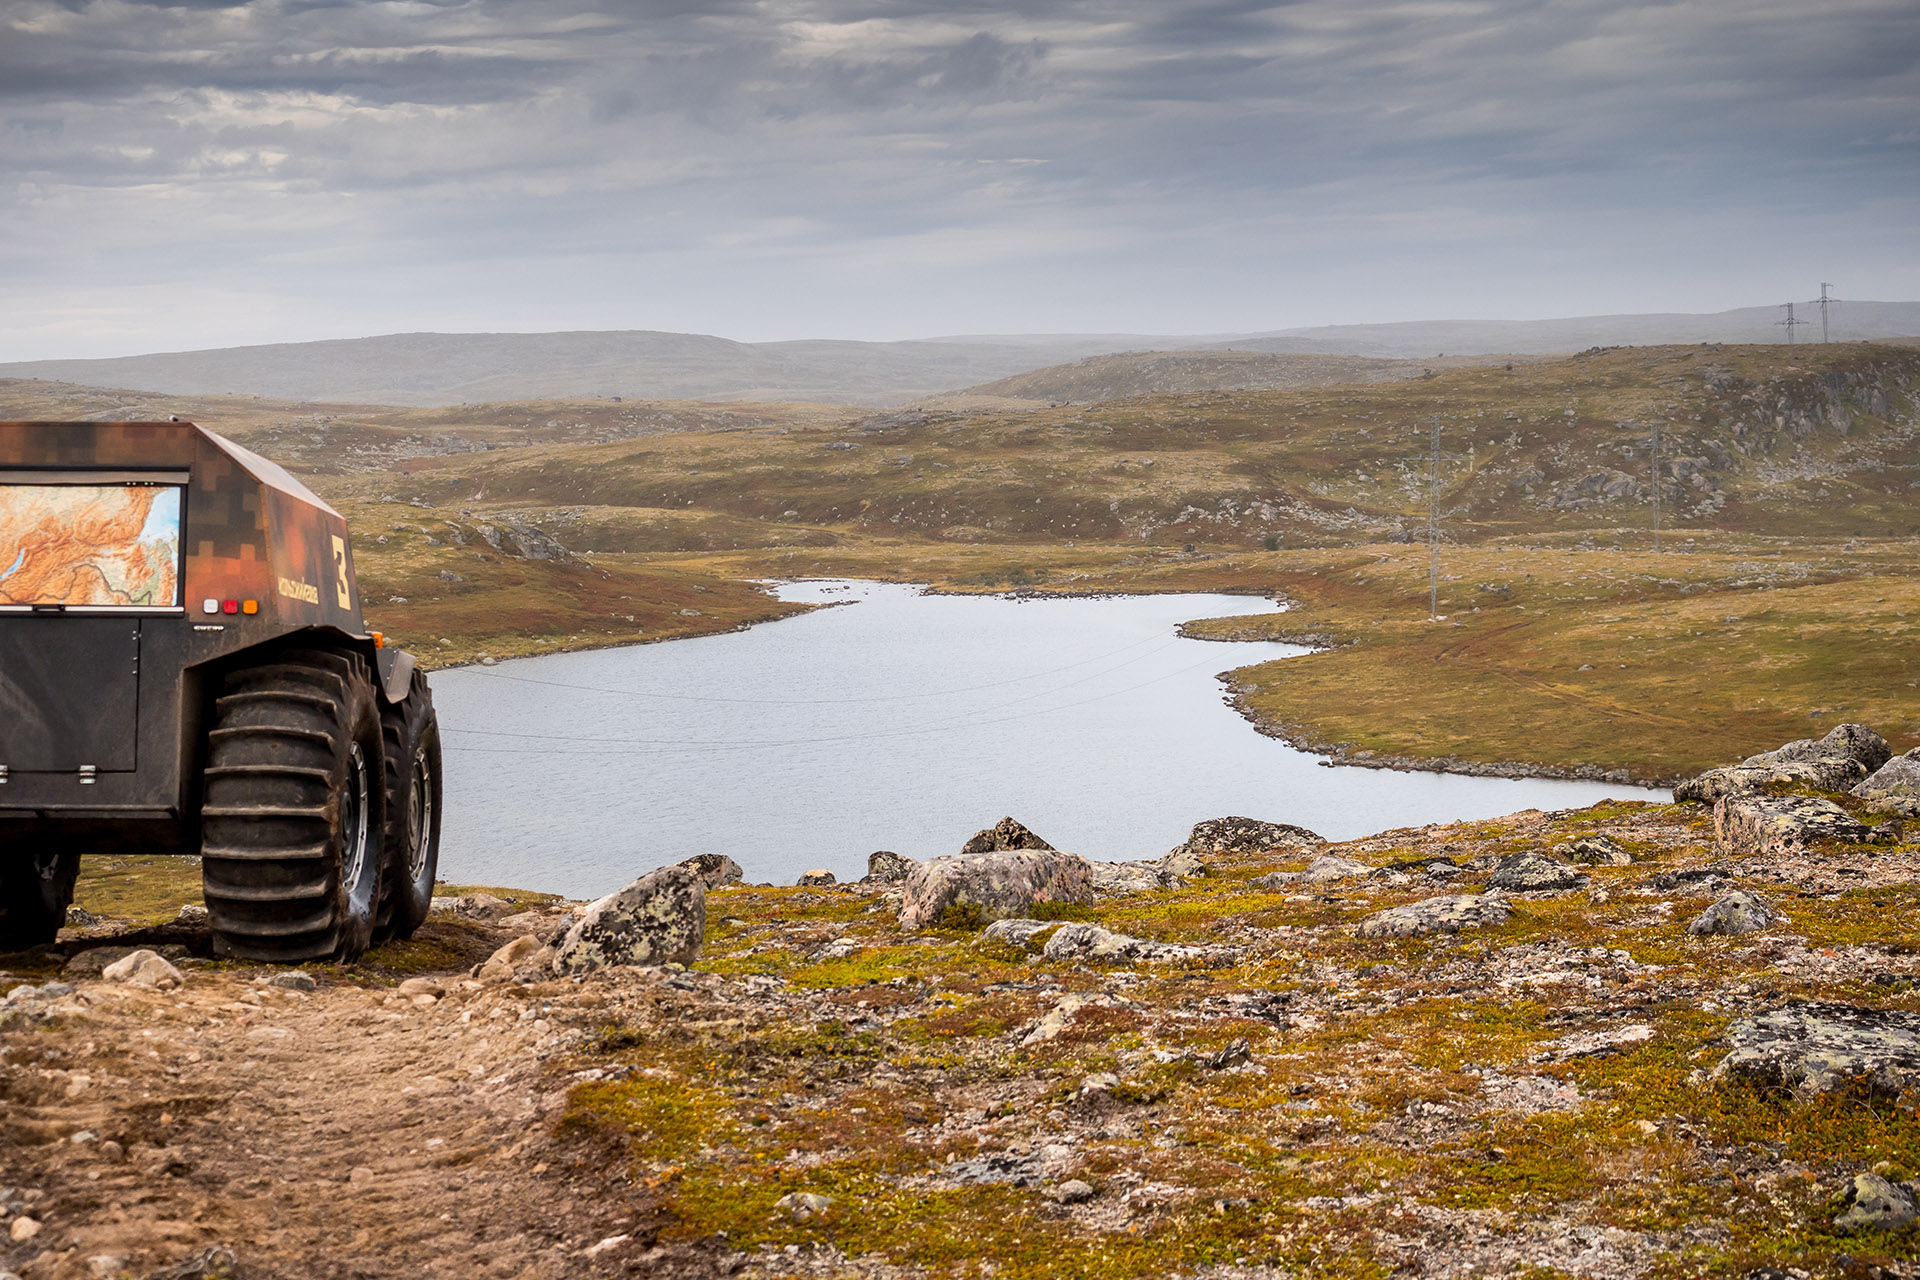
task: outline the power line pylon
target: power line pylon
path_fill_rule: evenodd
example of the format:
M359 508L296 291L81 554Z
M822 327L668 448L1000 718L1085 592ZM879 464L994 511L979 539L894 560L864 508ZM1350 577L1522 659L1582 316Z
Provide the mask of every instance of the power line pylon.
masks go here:
M1821 315L1822 343L1826 344L1829 340L1829 333L1828 312L1830 303L1839 300L1830 297L1828 291L1833 286L1825 281L1820 284L1821 294L1817 302Z
M1778 326L1784 326L1787 331L1787 344L1791 346L1795 345L1795 329L1811 323L1810 321L1801 320L1796 318L1794 312L1795 303L1790 303L1785 304L1787 316L1783 321L1774 322Z

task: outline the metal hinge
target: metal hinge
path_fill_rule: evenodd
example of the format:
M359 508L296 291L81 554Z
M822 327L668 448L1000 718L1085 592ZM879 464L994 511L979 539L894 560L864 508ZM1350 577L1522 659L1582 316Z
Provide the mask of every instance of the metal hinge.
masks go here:
M6 784L9 780L9 766L0 763L0 785Z
M82 785L94 784L97 780L97 765L80 765L78 769L79 781Z

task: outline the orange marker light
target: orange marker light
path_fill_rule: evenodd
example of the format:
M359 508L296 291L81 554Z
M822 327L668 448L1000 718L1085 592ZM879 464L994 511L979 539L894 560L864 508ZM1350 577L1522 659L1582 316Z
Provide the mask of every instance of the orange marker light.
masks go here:
M256 615L259 611L259 603L255 600L245 600L242 605L242 612L247 615Z
M228 599L223 602L222 609L225 614L231 615L239 613L239 602L236 600Z
M378 649L384 648L384 633L377 631L369 632L376 648Z

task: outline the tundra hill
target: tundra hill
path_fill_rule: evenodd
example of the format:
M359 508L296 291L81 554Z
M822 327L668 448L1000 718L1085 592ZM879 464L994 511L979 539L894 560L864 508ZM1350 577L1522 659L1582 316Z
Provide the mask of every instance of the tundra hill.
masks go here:
M1379 383L1417 378L1436 370L1486 366L1518 359L1534 364L1553 357L1459 356L1425 360L1394 360L1345 355L1222 350L1130 352L1090 357L1076 362L1039 369L917 402L923 409L1030 408L1092 403L1149 395L1231 390L1287 390L1330 385Z
M1663 522L1675 535L1710 530L1777 536L1907 536L1915 533L1920 444L1914 399L1920 352L1868 343L1787 351L1775 347L1647 348L1600 351L1537 365L1455 370L1411 381L1302 390L1143 397L1088 407L968 416L930 412L895 413L807 431L778 427L419 459L405 475L347 481L346 493L379 491L417 502L510 508L577 550L636 550L635 531L697 512L761 526L763 546L787 545L798 526L829 542L876 536L962 543L1031 544L1072 540L1136 546L1195 543L1223 549L1409 540L1426 522L1430 430L1441 432L1441 504L1450 541L1647 527L1653 515L1652 431L1661 430L1658 489Z

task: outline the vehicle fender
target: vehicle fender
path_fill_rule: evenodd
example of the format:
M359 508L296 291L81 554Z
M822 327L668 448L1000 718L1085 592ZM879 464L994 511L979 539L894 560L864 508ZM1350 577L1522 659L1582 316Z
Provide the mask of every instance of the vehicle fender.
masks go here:
M396 704L403 702L408 695L416 662L413 654L397 649L379 648L374 651L376 667L384 694L388 702Z

